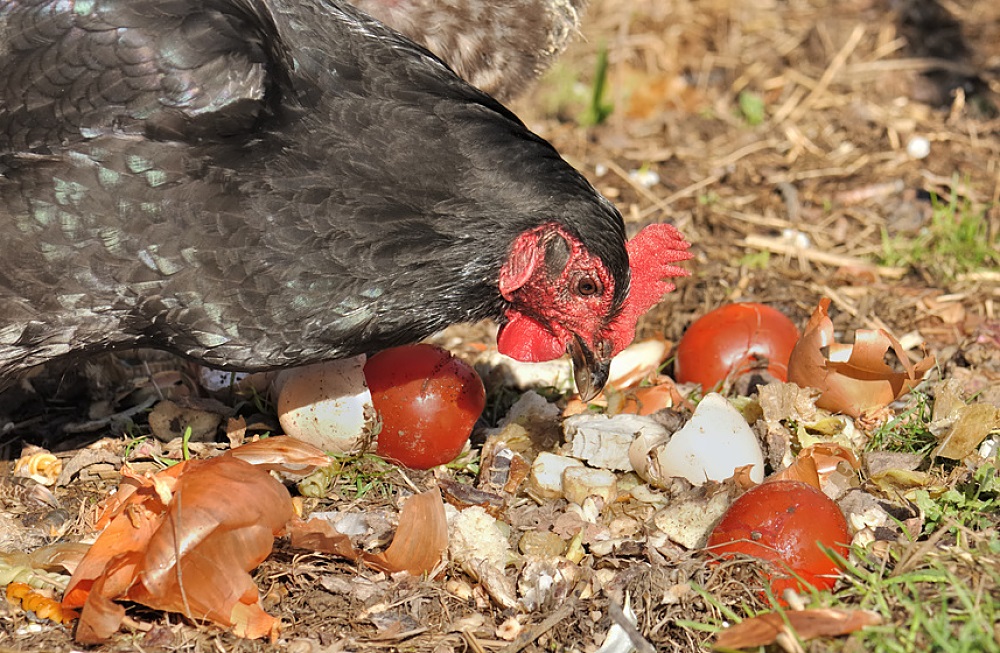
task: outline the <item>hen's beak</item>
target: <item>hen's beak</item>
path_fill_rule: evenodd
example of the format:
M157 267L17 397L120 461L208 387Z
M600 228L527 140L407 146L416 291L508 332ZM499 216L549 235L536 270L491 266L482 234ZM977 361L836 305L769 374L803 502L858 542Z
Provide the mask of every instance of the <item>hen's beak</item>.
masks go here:
M602 360L584 342L579 335L575 335L568 348L573 361L574 376L578 392L582 401L589 401L600 393L608 380L610 365L610 359Z

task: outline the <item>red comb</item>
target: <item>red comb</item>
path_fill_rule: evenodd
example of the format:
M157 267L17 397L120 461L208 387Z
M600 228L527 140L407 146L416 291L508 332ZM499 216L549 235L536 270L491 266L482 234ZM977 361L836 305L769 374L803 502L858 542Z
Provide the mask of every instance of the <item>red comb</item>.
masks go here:
M620 313L608 327L609 335L614 344L614 353L618 353L630 344L634 338L638 319L662 299L665 294L673 290L676 286L667 279L680 276L688 276L690 271L673 264L693 258L693 254L688 251L690 245L676 228L668 224L653 224L645 227L634 237L627 242L627 248L631 273L630 291Z

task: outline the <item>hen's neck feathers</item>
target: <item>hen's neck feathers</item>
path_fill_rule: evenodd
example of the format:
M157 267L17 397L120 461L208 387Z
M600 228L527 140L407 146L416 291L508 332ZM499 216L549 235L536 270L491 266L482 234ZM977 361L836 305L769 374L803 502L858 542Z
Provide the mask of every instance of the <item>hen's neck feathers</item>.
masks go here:
M382 295L391 315L421 315L436 328L458 321L501 317L504 306L495 283L511 244L519 234L546 223L559 223L605 261L617 281L616 306L621 303L629 283L624 227L619 214L546 141L529 131L513 113L485 94L445 71L446 66L430 53L349 7L333 7L338 20L301 23L299 12L311 5L304 1L292 16L277 9L274 17L283 61L294 61L294 70L278 77L287 81L281 92L288 100L273 126L264 129L280 141L292 141L278 156L260 158L271 185L265 201L300 201L307 176L302 167L336 172L341 184L325 190L338 211L328 216L333 230L349 225L352 248L371 252L365 276L393 290ZM366 38L355 42L331 30L361 31ZM349 42L347 49L324 49L311 43ZM284 45L290 32L294 34L294 48ZM329 252L340 257L336 245Z

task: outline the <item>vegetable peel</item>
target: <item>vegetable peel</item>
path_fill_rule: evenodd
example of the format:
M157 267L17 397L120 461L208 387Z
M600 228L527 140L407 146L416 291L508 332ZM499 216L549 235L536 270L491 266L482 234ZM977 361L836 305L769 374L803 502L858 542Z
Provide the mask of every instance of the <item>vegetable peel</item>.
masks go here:
M822 298L811 316L803 335L793 349L788 368L789 380L803 387L814 387L822 392L816 404L820 408L841 413L857 418L874 413L907 393L919 383L935 363L934 356L927 356L917 363L911 362L900 342L886 330L857 329L854 345L835 342L833 324L829 316L830 298ZM891 349L903 367L903 371L896 371L885 362L885 356Z
M108 500L97 526L107 526L75 570L62 601L63 609L83 608L75 637L79 643L97 644L116 633L126 613L119 600L134 601L156 609L181 613L190 619L207 620L232 629L240 637L255 638L276 634L280 622L263 610L256 585L249 573L271 553L273 542L293 516L292 500L284 486L269 474L266 467L300 471L328 460L320 451L290 438L276 437L207 460L187 460L153 475L141 476L124 469L120 490ZM257 466L240 458L241 452L263 463Z

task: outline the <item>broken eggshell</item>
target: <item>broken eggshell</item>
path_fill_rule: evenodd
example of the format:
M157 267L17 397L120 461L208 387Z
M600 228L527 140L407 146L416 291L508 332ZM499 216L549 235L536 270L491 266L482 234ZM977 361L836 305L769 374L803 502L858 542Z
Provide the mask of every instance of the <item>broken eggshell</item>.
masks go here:
M632 469L629 448L637 436L658 439L670 437L665 427L651 417L623 414L612 416L597 414L580 414L568 418L563 422L564 438L570 444L569 452L573 457L582 460L595 467L624 471Z
M268 385L277 374L273 372L247 373L243 372L233 372L221 370L200 365L196 365L198 383L207 393L213 396L224 395L232 391L239 392L257 392L262 393L266 391Z
M631 344L612 359L610 366L607 385L618 390L639 385L643 381L655 375L666 359L671 349L671 343L661 339L650 339Z
M358 450L374 430L376 415L364 374L365 356L360 356L290 369L282 372L275 381L278 398L279 421L286 434L305 441L326 451L343 453Z
M739 467L750 466L750 478L757 483L763 481L764 471L763 453L755 435L740 412L718 393L710 393L703 398L688 422L671 436L657 438L641 434L633 441L629 454L632 466L643 480L664 488L671 477L681 477L699 486L707 481L722 481L732 476Z
M543 499L557 499L563 497L563 476L566 470L571 467L584 467L583 463L577 459L548 452L541 452L532 463L527 483L527 490L530 495Z
M915 365L911 362L899 341L885 330L857 329L854 345L835 342L833 324L829 316L830 298L822 298L809 320L802 337L793 349L788 366L788 379L801 387L813 387L822 392L815 406L856 418L883 408L915 387L935 362L934 356L927 356ZM885 362L885 356L891 348L904 370L896 371Z
M594 469L582 466L570 466L563 470L562 479L562 489L564 497L570 502L581 506L588 497L599 497L605 506L615 501L618 495L617 484L617 476L612 472L606 469Z

